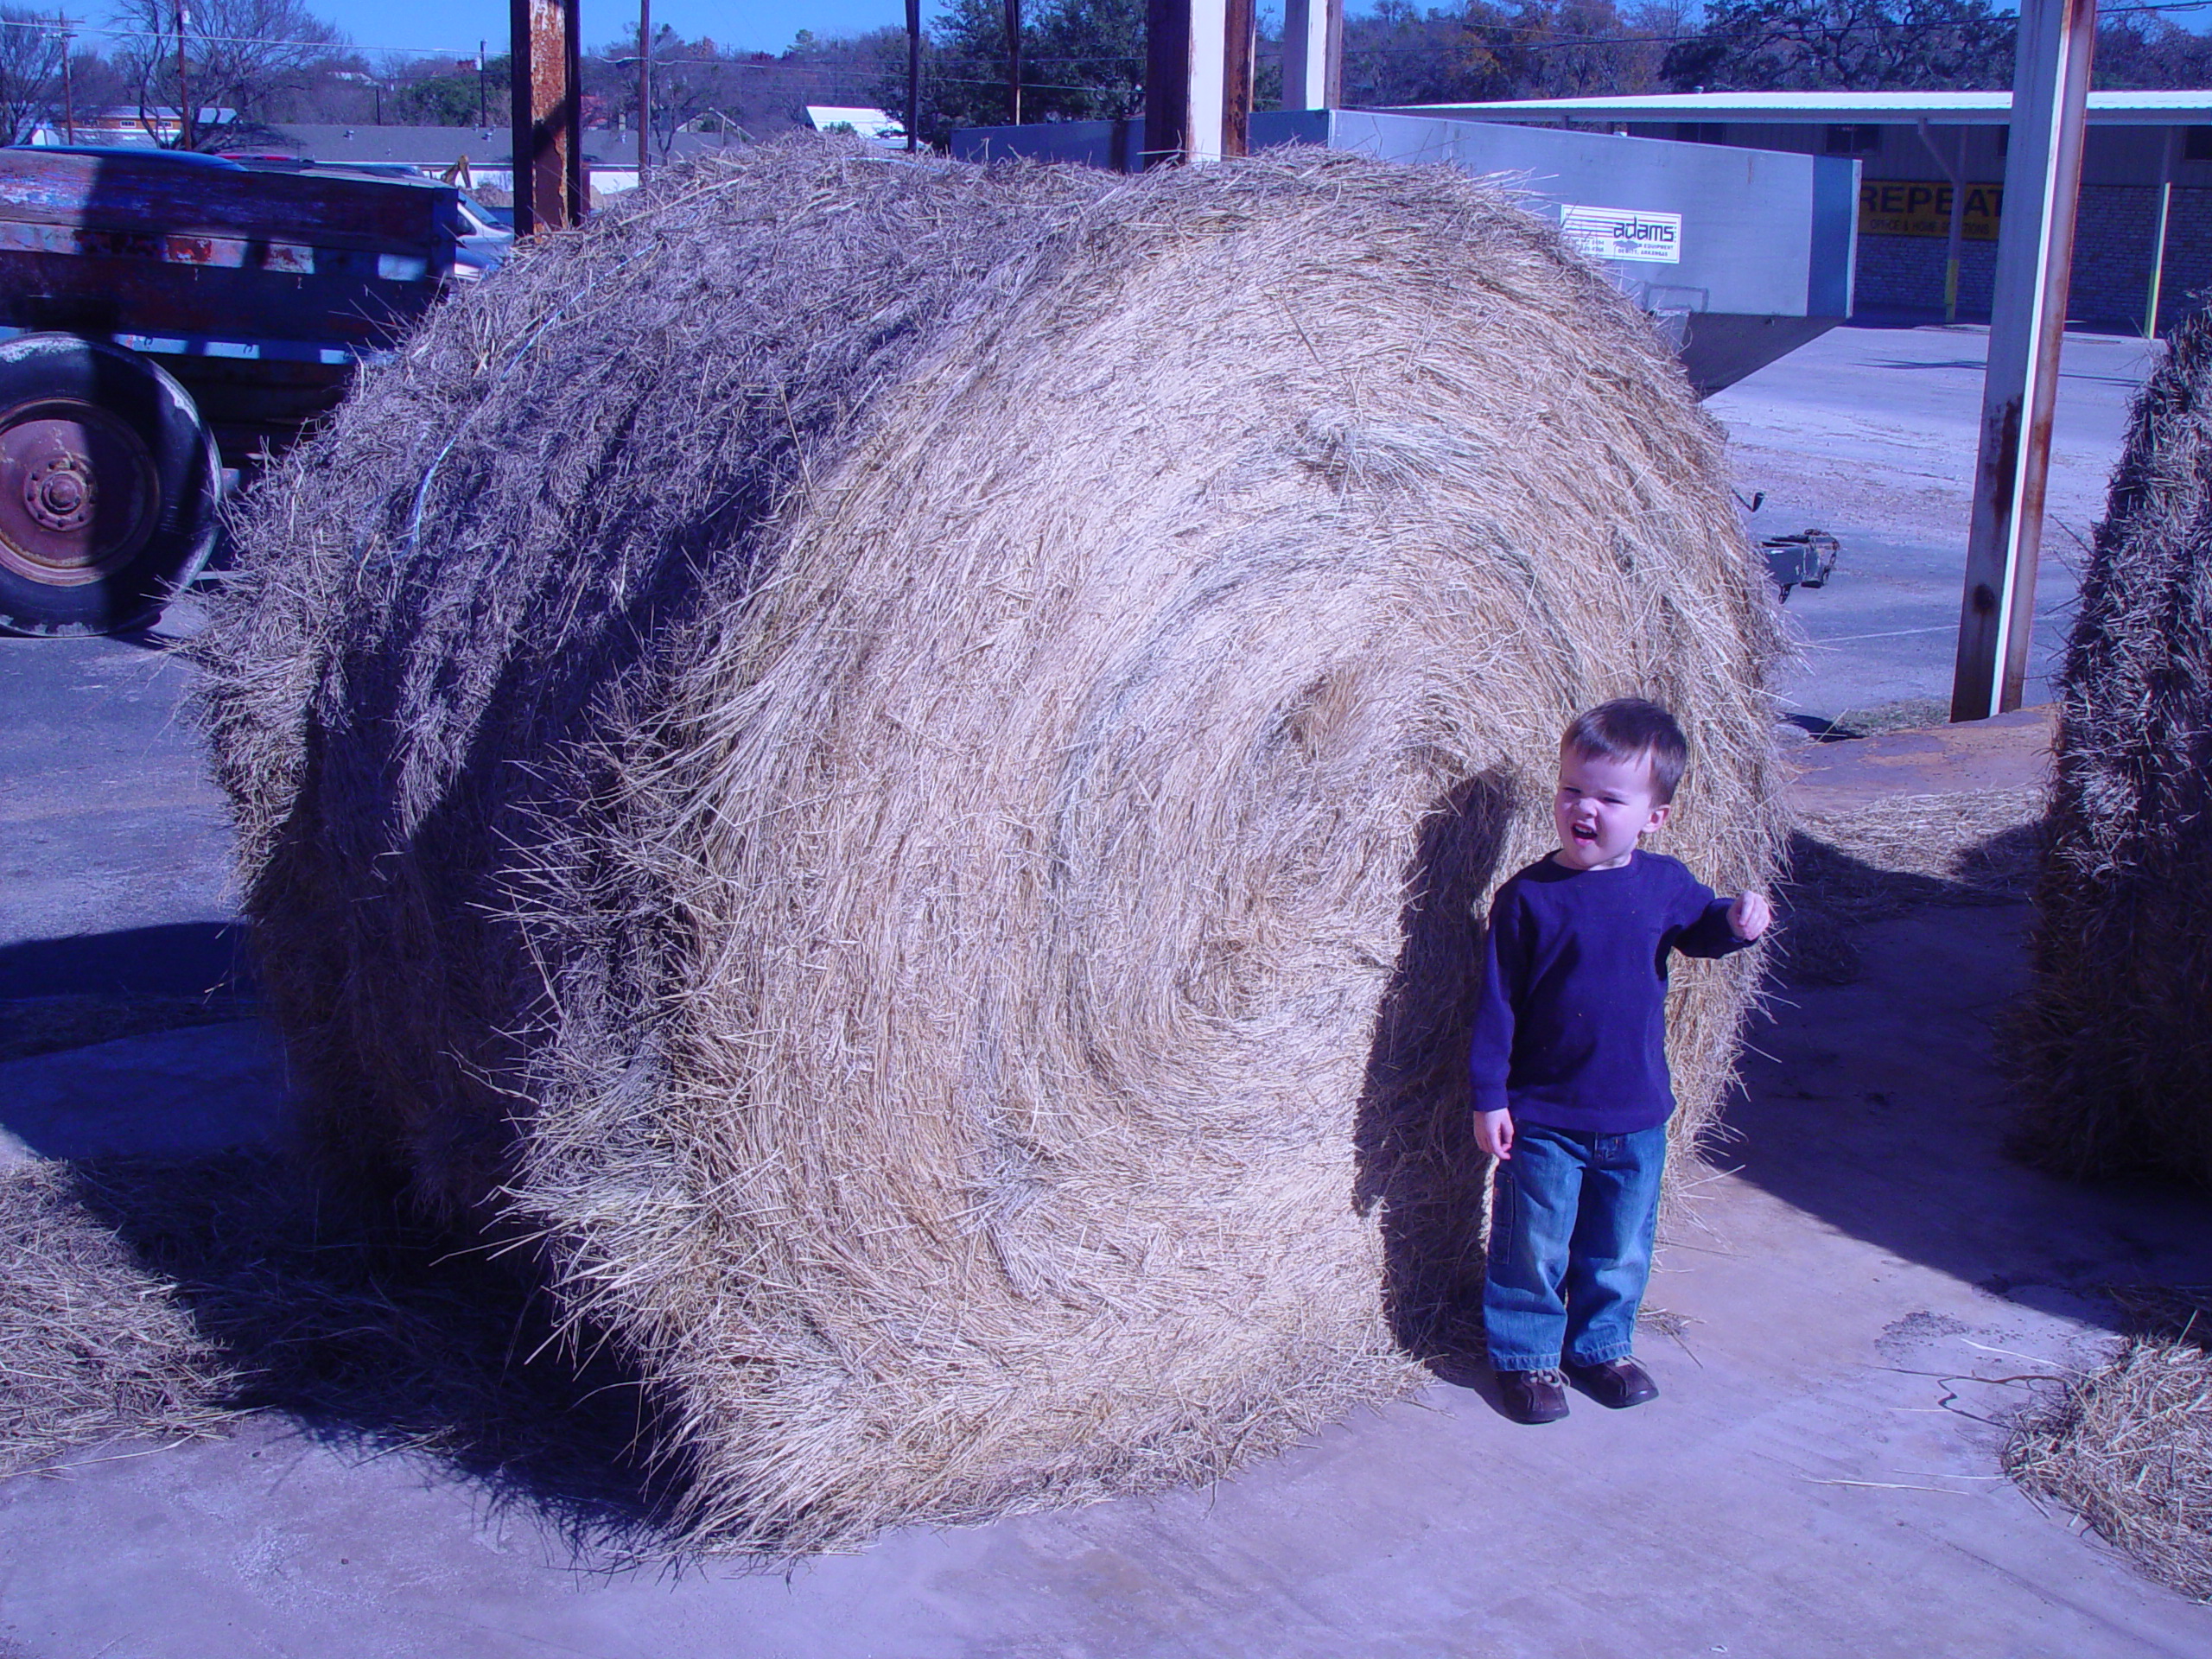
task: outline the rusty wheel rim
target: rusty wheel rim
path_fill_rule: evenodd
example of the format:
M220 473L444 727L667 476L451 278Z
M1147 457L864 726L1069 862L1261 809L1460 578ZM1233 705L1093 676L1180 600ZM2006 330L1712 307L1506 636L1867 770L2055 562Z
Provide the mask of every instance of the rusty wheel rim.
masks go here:
M73 397L49 396L0 411L0 566L33 581L54 586L81 586L102 580L129 563L149 540L159 517L161 488L149 446L131 427L104 409Z

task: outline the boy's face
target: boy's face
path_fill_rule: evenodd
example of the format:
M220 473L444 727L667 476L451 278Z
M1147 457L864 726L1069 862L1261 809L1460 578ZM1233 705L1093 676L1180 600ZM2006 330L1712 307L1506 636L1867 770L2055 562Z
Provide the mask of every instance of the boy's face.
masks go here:
M1670 805L1656 801L1648 753L1624 760L1580 753L1563 747L1554 806L1555 823L1560 843L1556 861L1573 870L1617 868L1628 861L1641 836L1665 823Z

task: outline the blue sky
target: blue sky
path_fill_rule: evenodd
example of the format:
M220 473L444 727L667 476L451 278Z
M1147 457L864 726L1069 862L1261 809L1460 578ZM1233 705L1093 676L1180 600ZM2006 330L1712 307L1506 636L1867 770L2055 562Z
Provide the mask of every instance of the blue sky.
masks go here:
M655 29L664 24L691 38L705 34L721 45L781 51L802 28L823 35L856 33L887 25L904 27L904 0L652 0ZM504 50L509 26L508 0L308 0L311 10L344 30L362 48L449 48L473 54L480 39L490 41L494 54ZM595 48L636 30L636 0L582 0L582 34L585 45ZM925 16L936 13L934 0L924 0Z

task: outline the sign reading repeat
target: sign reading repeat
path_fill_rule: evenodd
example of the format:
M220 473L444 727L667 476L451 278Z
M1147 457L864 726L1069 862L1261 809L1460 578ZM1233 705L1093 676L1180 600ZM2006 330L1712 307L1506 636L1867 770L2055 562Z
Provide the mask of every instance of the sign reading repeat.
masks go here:
M1569 245L1583 257L1595 260L1679 264L1681 256L1681 215L1588 206L1562 205L1561 231Z
M1863 181L1860 188L1859 228L1861 233L1948 238L1954 192L1948 182ZM1972 240L1995 240L2001 217L2001 184L1969 184L1965 187L1961 219L1961 238Z

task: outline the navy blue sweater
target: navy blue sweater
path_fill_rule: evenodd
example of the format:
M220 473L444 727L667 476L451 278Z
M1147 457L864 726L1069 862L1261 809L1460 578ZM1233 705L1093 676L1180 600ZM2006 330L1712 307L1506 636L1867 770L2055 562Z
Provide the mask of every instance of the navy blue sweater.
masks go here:
M1715 958L1745 947L1726 920L1730 900L1718 898L1677 860L1638 849L1618 868L1575 872L1548 858L1521 870L1500 888L1492 904L1485 944L1485 976L1474 1020L1471 1064L1476 1110L1510 1109L1516 1121L1592 1134L1630 1134L1664 1123L1675 1105L1664 1052L1664 1006L1669 951Z

